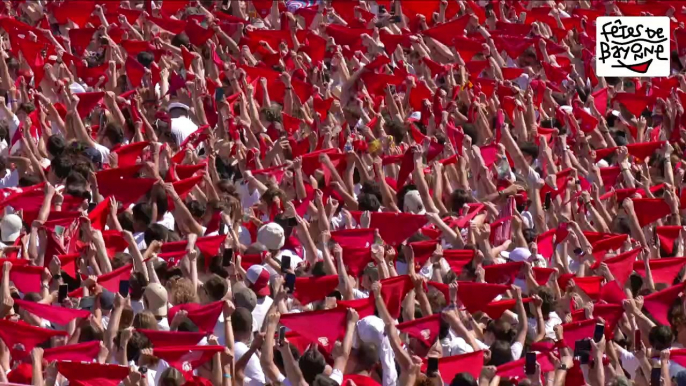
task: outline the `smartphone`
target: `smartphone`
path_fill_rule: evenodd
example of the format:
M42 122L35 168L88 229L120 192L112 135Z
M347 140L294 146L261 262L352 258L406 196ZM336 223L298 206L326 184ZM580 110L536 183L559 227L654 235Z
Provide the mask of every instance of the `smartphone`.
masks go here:
M225 92L223 88L219 87L215 90L215 100L219 102L224 100Z
M88 297L83 297L80 302L79 305L81 309L90 310L93 308L94 304L94 297L92 296L86 296Z
M93 211L97 205L96 203L92 202L90 204L89 202L88 211L89 213ZM99 126L102 127L104 126Z
M285 279L285 286L288 290L288 293L293 293L294 291L296 277L295 274L291 273L287 273Z
M639 183L642 179L642 171L640 170L638 170L636 174L636 179Z
M604 330L605 328L604 324L600 323L595 325L595 327L593 339L596 343L601 341L604 335Z
M651 371L651 373L650 386L660 386L661 384L661 371L662 373L661 367L653 367Z
M56 225L54 229L55 234L60 237L63 236L65 229L65 227L64 226Z
M638 330L635 330L634 339L634 347L637 348L640 346L641 342L641 333L640 329L636 329Z
M546 192L544 202L544 209L547 210L550 208L551 204L552 197L551 196L551 192Z
M222 265L223 267L227 267L231 266L233 258L233 249L228 248L224 250L222 258Z
M129 280L120 280L119 285L119 293L122 297L126 297L129 296L130 288L130 284Z
M378 13L379 15L387 13L386 8L384 5L379 5L378 9Z
M434 374L438 371L438 358L436 357L429 357L427 363L426 376L430 376Z
M574 355L575 358L578 358L581 364L588 364L591 350L590 340L586 339L582 339L584 340L579 340L575 342Z
M62 303L67 297L68 293L68 285L64 284L59 286L58 295L58 303Z
M282 273L286 273L291 267L291 256L289 255L282 255L281 258L281 271Z
M278 341L278 345L281 346L284 344L285 338L286 328L285 326L281 326L279 329Z
M534 352L527 352L526 354L525 367L525 372L527 375L531 375L535 374L536 370L536 364L537 360L536 353Z
M401 16L397 15L390 17L390 22L393 23L400 23L401 21Z

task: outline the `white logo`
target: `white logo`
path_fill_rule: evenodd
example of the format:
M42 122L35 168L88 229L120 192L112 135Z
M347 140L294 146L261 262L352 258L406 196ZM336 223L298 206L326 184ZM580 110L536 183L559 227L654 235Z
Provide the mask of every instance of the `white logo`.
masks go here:
M641 17L598 17L596 21L597 28L596 39L596 72L597 76L628 77L666 77L670 75L670 17L639 16Z
M329 345L329 341L327 337L322 337L318 338L319 343L323 346L326 347Z
M420 333L423 339L425 340L429 340L431 336L431 332L430 329L423 329L425 330L421 330Z

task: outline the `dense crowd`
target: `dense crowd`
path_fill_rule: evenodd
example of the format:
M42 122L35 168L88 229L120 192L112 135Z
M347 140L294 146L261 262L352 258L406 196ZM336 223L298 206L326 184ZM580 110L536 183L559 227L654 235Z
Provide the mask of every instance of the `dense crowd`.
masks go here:
M0 383L41 386L328 385L573 386L686 386L685 228L686 120L686 10L682 1L355 0L11 0L0 5ZM609 15L670 17L671 77L597 77L596 73L596 18Z

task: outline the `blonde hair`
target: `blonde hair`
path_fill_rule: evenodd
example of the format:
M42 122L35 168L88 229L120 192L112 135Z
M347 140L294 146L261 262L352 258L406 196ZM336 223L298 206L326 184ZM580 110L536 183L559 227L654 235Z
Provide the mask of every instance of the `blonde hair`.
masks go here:
M191 280L187 278L179 278L170 282L169 300L171 304L176 305L191 303L198 303L199 301L196 291Z
M183 374L177 369L172 367L170 367L163 371L160 377L158 384L160 386L179 386L183 385L186 381Z
M156 318L153 313L148 310L144 310L134 316L133 321L133 328L140 329L157 330L158 328L157 322Z

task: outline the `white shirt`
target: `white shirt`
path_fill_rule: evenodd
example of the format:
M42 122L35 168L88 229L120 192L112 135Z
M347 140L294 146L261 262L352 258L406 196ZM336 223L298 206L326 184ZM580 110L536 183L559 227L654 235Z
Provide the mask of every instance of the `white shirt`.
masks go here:
M252 310L253 324L253 332L260 331L264 320L268 311L273 303L273 298L267 296L263 298L257 298L256 307Z
M263 386L266 382L265 376L260 365L259 359L253 354L249 360L245 368L245 376L244 385L253 386ZM236 361L237 361L250 349L244 342L235 342L234 348Z
M179 117L171 119L171 131L173 136L176 141L178 146L182 144L190 134L194 133L198 128L196 124L187 117Z
M109 159L110 149L100 144L96 143L95 144L94 148L100 153L101 157L101 162L104 164L109 164Z
M555 312L550 312L546 321L545 319L545 336L551 339L555 339L556 337L554 330L555 326L562 324L562 321L559 317ZM528 335L532 337L536 335L537 327L537 322L535 318L528 318Z
M162 320L157 321L158 329L161 331L170 331L170 327L169 325L168 318L164 317L166 318L160 319Z
M157 223L162 225L172 231L174 230L175 220L171 212L168 211L163 215L162 220L158 221Z
M5 188L16 187L18 186L19 178L18 172L16 170L12 171L8 169L7 169L4 177L0 177L0 188L4 189Z
M260 192L256 189L250 193L250 189L247 183L240 183L236 184L237 191L240 197L243 209L249 208L258 203L260 199Z

